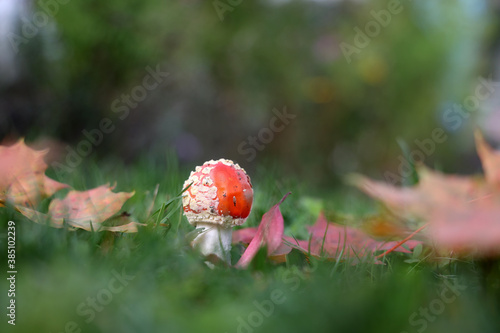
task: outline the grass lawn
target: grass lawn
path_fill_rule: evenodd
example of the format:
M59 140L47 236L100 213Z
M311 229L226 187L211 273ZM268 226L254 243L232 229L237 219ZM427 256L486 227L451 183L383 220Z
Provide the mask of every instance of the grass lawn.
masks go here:
M1 332L246 332L469 332L500 332L500 268L498 260L427 260L425 249L420 256L392 252L382 266L364 262L357 264L308 258L299 252L291 251L285 263L271 263L262 250L247 270L217 267L211 270L185 241L185 235L193 229L181 213L180 200L174 201L162 215L170 217L161 224L151 214L179 192L190 170L180 170L172 157L161 162L145 161L126 167L117 167L113 162L88 163L81 166L65 179L58 179L81 191L106 183L117 183L115 191L137 192L122 208L139 222L149 224L134 234L78 231L51 228L31 222L10 208L0 208L0 253L3 275L0 284L2 315ZM280 206L286 223L285 233L302 238L307 236L304 226L313 224L320 209L326 209L327 213L360 216L378 209L373 203L355 190L346 189L315 193L305 185L262 167L252 175L255 193L254 208L246 225L257 226L263 214L289 190L293 194ZM16 326L8 325L6 315L8 283L5 277L7 269L7 223L10 219L16 223ZM232 252L234 263L242 253L242 246L235 246ZM158 183L160 188L154 200L154 192ZM48 199L41 204L48 206Z

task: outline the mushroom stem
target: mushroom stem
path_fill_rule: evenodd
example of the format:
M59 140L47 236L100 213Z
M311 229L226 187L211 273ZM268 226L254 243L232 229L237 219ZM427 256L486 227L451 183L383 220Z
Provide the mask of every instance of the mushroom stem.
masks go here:
M197 223L195 231L197 235L191 242L192 247L197 248L204 256L215 255L229 265L231 265L230 254L232 239L232 227L226 227L219 225L215 225L212 223Z

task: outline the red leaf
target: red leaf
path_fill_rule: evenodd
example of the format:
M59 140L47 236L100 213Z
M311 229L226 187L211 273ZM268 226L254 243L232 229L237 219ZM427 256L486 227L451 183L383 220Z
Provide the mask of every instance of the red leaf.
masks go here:
M278 262L282 262L282 256L286 255L291 251L293 247L299 247L305 244L307 248L307 241L298 241L299 245L297 245L297 242L293 237L283 236L282 240L284 240L293 245L295 245L291 246L282 241L279 247L272 253L270 255L271 259L275 259L279 258ZM232 237L232 242L233 244L241 242L246 244L250 243L257 233L258 228L251 227L249 228L245 228L234 231Z
M239 268L246 268L255 256L260 248L264 246L267 246L268 255L271 255L274 251L278 249L281 244L284 230L284 222L279 207L280 205L290 193L288 193L281 199L279 203L272 207L268 212L264 214L256 234L236 265Z
M246 228L240 229L233 231L232 236L232 244L240 242L245 243L250 243L257 233L258 228L254 227L249 227L251 228Z
M285 256L294 248L306 254L312 255L318 258L341 259L339 257L342 252L342 259L350 257L356 259L372 254L378 251L389 250L399 243L395 241L388 242L378 241L371 238L361 230L351 227L328 222L322 212L313 226L307 227L311 234L311 241L301 240L297 240L291 237L283 236L281 244L276 248L270 252L268 246L268 254L274 261L281 262L285 261ZM265 239L263 240L263 233L259 232L264 224L264 220L269 221L269 213L277 212L282 219L278 204L272 209L264 215L259 229L255 228L247 228L238 230L233 233L233 243L241 242L250 244L242 257L244 265L249 263L260 247L258 244L265 244ZM404 243L410 250L423 242L415 240L409 240ZM412 252L402 246L398 246L393 251L407 253ZM243 256L251 256L250 260Z
M314 225L308 228L312 236L310 247L311 254L318 257L324 257L336 259L340 256L353 258L366 256L372 254L377 251L389 249L398 244L395 241L389 242L378 241L370 237L360 229L328 222L322 212ZM394 251L408 253L412 252L399 245ZM411 241L406 245L411 249L421 242L417 241Z

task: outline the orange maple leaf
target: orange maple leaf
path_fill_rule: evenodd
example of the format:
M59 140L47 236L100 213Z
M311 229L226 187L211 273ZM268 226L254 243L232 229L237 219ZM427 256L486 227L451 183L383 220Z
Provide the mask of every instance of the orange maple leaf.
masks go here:
M22 138L18 142L10 146L0 146L0 203L7 201L15 205L34 206L44 197L49 197L59 190L70 186L48 178L45 174L48 165L44 162L44 157L48 151L37 151L30 148L25 144Z
M382 182L374 181L362 176L356 176L352 178L353 184L369 195L381 201L394 213L404 219L416 218L421 220L429 225L425 232L428 239L440 248L453 251L459 254L500 255L500 152L495 152L486 142L478 131L476 137L477 150L482 162L485 173L485 178L478 177L450 176L421 167L419 171L419 184L410 188L399 188Z
M48 214L44 214L25 207L17 207L20 212L27 217L37 223L47 223L51 226L59 228L63 227L65 221L71 228L78 228L90 231L101 231L106 230L120 232L137 232L137 227L139 223L133 222L128 219L121 218L122 222L129 222L124 224L113 226L102 225L103 223L118 213L125 202L134 195L134 191L129 193L125 192L114 193L109 185L104 185L87 191L70 191L64 199L55 199L49 204Z

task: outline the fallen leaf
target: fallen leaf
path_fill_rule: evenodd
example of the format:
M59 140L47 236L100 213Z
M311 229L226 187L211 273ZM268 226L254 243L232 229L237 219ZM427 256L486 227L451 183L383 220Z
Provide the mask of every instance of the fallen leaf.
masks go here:
M313 226L307 227L311 236L309 241L303 240L297 240L288 236L283 236L281 244L271 252L267 252L270 258L277 262L284 262L287 254L294 248L304 253L318 258L337 259L345 259L349 258L354 259L354 264L359 259L366 256L371 255L378 251L382 251L391 249L399 242L393 241L387 242L375 240L359 229L334 223L328 222L322 212ZM252 243L257 238L258 232L258 228L245 228L237 230L233 233L233 243ZM401 246L397 247L392 251L407 253L412 253L407 249L411 249L423 242L415 240L410 240L405 243L408 248Z
M298 241L298 245L296 240L291 237L283 236L282 241L279 247L269 255L270 259L276 262L283 262L285 259L285 255L291 251L294 246L288 245L287 242L292 244L298 247L305 244L307 248L307 241ZM257 234L258 228L254 227L239 229L233 232L232 237L232 244L240 243L249 244L254 238ZM301 248L301 250L305 250Z
M379 238L394 238L401 237L407 234L410 230L402 223L390 214L380 214L380 215L368 217L362 220L362 229L370 235Z
M56 228L62 228L64 225L64 220L61 218L50 218L49 215L40 212L30 208L25 207L20 205L15 205L15 209L30 220L36 223L50 226Z
M47 150L41 151L37 151L30 148L25 144L22 138L18 142L10 146L0 146L0 201L8 201L14 205L35 206L42 198L51 196L57 191L64 188L68 188L69 186L46 177L45 172L47 165L44 161L44 157L47 153Z
M463 255L475 254L481 256L500 255L500 153L493 150L484 140L481 134L477 132L476 137L477 149L481 159L485 173L485 178L448 175L433 171L423 167L419 168L419 182L416 186L408 188L400 188L360 176L351 177L351 181L364 192L383 203L395 214L406 220L411 219L418 219L430 226L423 233L432 244L441 249Z
M447 176L423 167L418 167L419 182L416 186L409 188L402 188L356 175L351 177L350 181L356 186L369 195L383 202L395 215L406 218L421 218L432 214L434 210L439 209L444 205L458 206L470 202L475 199L489 195L492 191L484 186L484 182L479 179L460 176Z
M139 223L130 221L129 217L125 214L115 217L113 222L121 224L119 225L108 226L103 223L118 213L125 202L134 195L134 192L128 193L124 192L114 193L109 185L104 185L87 191L70 191L64 199L55 199L49 204L48 214L43 214L28 208L22 207L17 207L18 211L31 220L38 223L44 223L57 228L63 227L63 222L67 223L70 227L83 229L89 231L101 231L105 230L119 232L137 232L137 227Z
M334 223L328 222L322 212L314 225L307 228L312 236L310 246L310 253L317 257L324 257L333 259L348 258L359 258L371 255L378 251L390 249L399 242L394 241L386 242L382 241L378 241L368 236L366 233L359 229ZM421 243L420 241L409 241L404 244L410 249ZM412 252L400 245L393 251L407 253Z
M476 143L477 151L482 163L485 174L486 180L492 185L500 186L500 151L494 151L486 142L483 136L480 131L476 131L475 134Z
M244 228L236 230L232 233L232 243L238 243L240 242L249 244L251 241L255 236L257 232L258 227L250 227L248 228Z
M288 193L275 205L267 212L263 216L260 224L255 235L247 248L235 266L241 268L246 268L255 256L260 248L264 246L267 246L268 255L270 255L279 248L282 242L284 227L284 222L279 207L281 203L285 200L290 193Z

